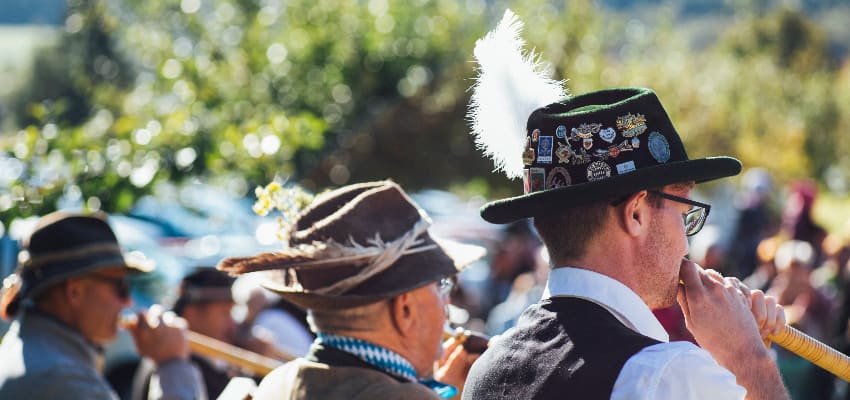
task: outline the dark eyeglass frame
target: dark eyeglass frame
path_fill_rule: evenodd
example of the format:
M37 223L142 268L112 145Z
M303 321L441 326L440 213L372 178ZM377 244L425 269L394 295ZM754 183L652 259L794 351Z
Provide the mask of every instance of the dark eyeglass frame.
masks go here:
M125 300L129 298L131 289L129 282L126 277L122 278L114 278L98 275L88 275L82 278L89 279L97 281L108 284L112 289L116 296L120 298Z
M701 230L705 223L710 212L711 206L708 204L673 195L657 190L649 190L648 192L665 199L693 206L694 208L687 212L682 214L685 231L686 236L693 236Z

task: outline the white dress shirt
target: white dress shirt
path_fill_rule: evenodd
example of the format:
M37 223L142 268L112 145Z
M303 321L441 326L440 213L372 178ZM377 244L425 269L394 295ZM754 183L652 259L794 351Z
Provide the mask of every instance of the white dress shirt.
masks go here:
M737 384L735 376L729 371L717 364L708 352L687 341L669 342L669 336L651 311L636 293L618 281L602 274L587 270L569 267L562 267L551 270L543 298L558 297L576 297L591 301L605 308L626 326L641 334L663 342L643 349L627 360L615 382L611 399L671 400L694 399L720 400L745 398L746 390Z

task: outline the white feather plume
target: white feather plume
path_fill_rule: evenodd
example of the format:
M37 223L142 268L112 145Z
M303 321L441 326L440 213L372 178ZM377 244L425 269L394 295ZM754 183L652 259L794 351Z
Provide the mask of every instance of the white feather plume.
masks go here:
M468 114L477 147L494 161L495 171L503 171L509 178L514 179L521 176L523 167L522 153L526 143L526 123L531 112L538 108L566 98L568 94L563 82L549 78L547 69L541 67L539 56L532 51L524 55L523 48L525 43L519 36L524 25L511 10L506 10L502 19L495 29L476 42L474 56L479 65L477 78L474 84Z

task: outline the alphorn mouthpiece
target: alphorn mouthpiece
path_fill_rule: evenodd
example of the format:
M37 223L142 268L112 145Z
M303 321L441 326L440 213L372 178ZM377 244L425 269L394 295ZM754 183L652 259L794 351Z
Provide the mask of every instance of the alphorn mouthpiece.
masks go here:
M453 329L447 325L444 327L443 340L446 341L452 338L461 343L461 344L467 352L474 354L482 354L488 347L490 338L482 333L469 330L459 327Z

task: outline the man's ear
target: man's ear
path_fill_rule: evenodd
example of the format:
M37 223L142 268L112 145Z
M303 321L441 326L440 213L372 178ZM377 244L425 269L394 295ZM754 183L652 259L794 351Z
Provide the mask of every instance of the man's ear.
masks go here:
M393 325L402 337L410 335L415 327L413 300L414 302L414 296L412 292L406 292L394 297L390 302L390 309Z
M85 293L86 289L86 283L80 280L76 279L69 279L66 283L63 288L63 294L65 298L69 305L75 308L82 306Z
M625 232L631 236L638 236L644 232L648 227L650 215L649 210L651 206L648 201L648 193L645 189L630 196L619 209L618 218Z

